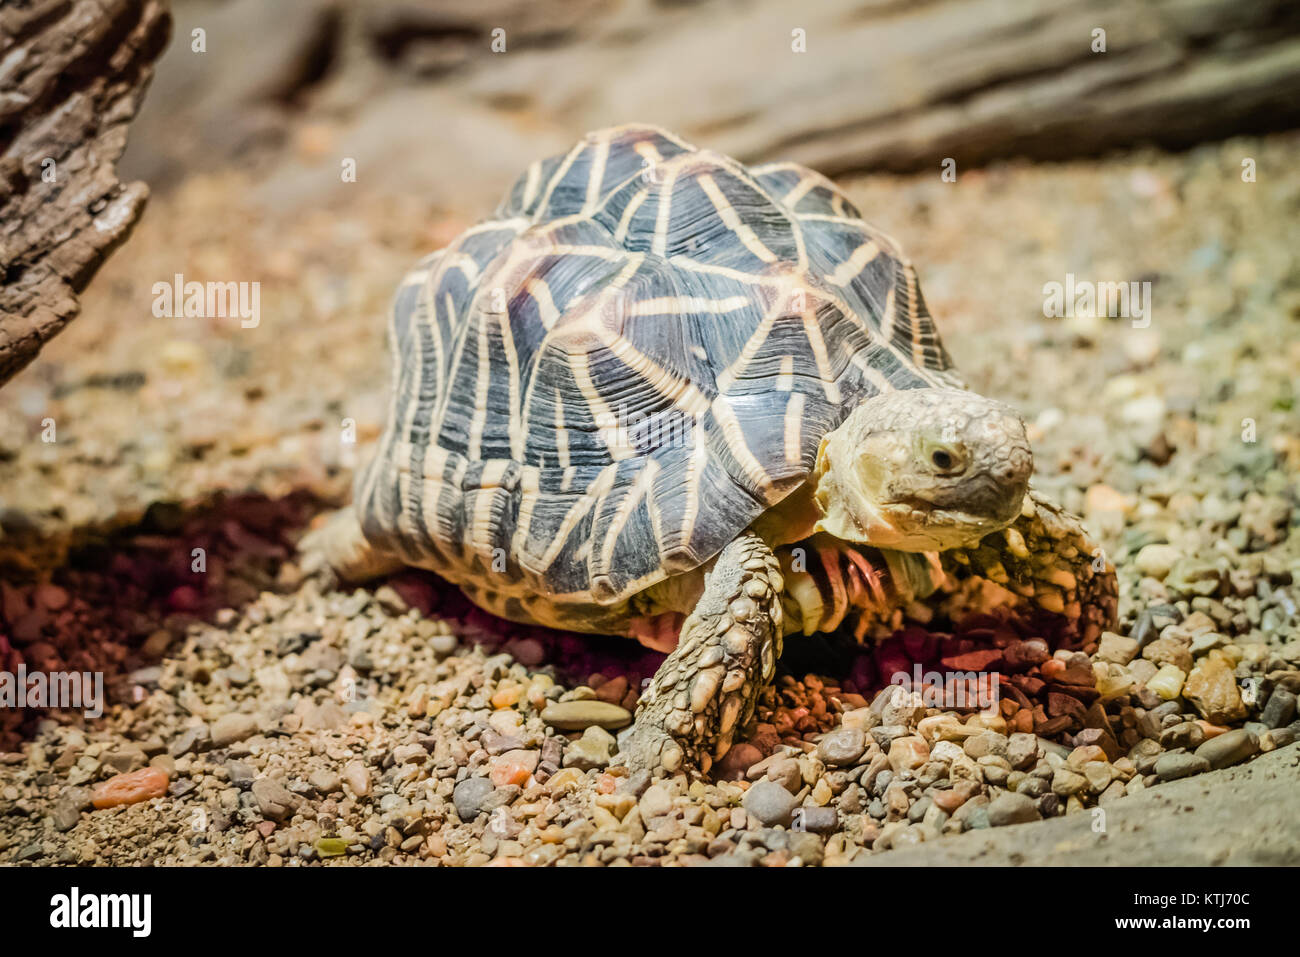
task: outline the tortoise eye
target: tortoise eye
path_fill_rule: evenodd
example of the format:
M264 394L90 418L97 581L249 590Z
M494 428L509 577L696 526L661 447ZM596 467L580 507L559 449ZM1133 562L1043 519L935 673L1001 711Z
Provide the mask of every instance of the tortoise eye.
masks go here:
M928 452L928 462L938 474L954 474L961 471L965 466L965 458L962 450L958 447L940 444L932 446Z

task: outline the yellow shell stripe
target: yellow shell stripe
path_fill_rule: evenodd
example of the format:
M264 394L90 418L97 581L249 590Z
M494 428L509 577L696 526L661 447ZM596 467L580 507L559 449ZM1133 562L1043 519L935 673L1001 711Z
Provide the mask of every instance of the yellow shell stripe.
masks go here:
M394 451L397 457L398 511L396 526L399 533L398 539L403 545L405 550L410 553L417 538L416 529L406 504L409 500L411 476L409 464L412 445L406 440L411 434L411 428L419 407L420 391L417 374L413 379L413 386L402 415L403 427L400 434L405 439L398 443ZM413 328L411 338L413 353L408 359L413 369L420 370L424 360L422 338L417 327ZM411 320L414 327L418 321L414 315Z
M776 208L785 212L796 247L796 262L801 270L806 270L808 265L805 241L802 228L797 218L793 213L793 206L788 207L761 184L752 171L728 157L722 156L723 164L731 175L763 197Z
M711 174L705 173L697 177L697 182L718 213L724 224L751 253L762 262L769 264L776 262L778 257L759 240L751 227L744 223L734 208L724 195Z
M387 421L390 425L382 437L380 445L354 490L354 502L361 503L368 509L377 509L382 513L386 512L382 502L374 503L373 497L382 472L386 472L389 464L398 461L393 453L399 433L393 424L399 420L399 409L404 419L405 412L401 402L403 397L399 387L405 358L397 347L397 309L401 290L412 285L419 286L427 281L430 266L441 253L436 253L421 261L419 265L404 276L394 297L389 325L389 345L391 353L391 391ZM381 514L377 516L382 527L390 527L395 524L396 516ZM383 475L385 481L390 480L389 476Z
M486 423L487 411L487 399L491 383L490 371L491 361L488 336L488 325L485 316L480 315L477 320L477 373L475 379L475 399L474 412L471 420L466 452L472 460L481 460L481 450L482 436Z
M556 169L548 183L544 193L538 203L534 217L535 221L545 211L549 204L554 191L574 162L585 150L588 144L585 140L575 145Z
M911 358L898 350L894 343L883 339L871 329L849 304L841 298L828 290L819 290L819 294L835 305L852 322L857 326L869 343L878 343L895 357L902 368L912 368L918 376L934 387L944 387L944 380L931 368L923 364L915 364ZM851 360L860 358L859 353L852 353ZM855 361L861 370L867 367Z
M589 216L595 208L600 197L599 191L603 180L610 147L610 132L607 130L598 135L595 146L595 152L591 165L582 214L585 217Z

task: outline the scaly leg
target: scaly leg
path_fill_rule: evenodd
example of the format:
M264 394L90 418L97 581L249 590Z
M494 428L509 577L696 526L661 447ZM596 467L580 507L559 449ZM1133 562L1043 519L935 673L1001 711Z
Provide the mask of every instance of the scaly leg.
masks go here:
M324 525L307 533L299 543L303 570L310 575L319 573L332 574L345 581L357 582L375 578L398 570L404 565L401 560L375 548L365 537L353 507L348 507L329 515Z
M641 697L634 726L622 737L621 751L630 768L670 774L683 770L707 772L713 761L727 752L738 729L751 717L760 691L771 679L782 648L781 594L783 583L776 556L758 535L748 530L723 549L706 577L703 595L683 625L678 646L664 662Z
M1019 516L1008 529L987 536L976 548L944 554L945 564L955 572L961 564L969 567L976 575L1005 586L1044 611L1065 616L1070 647L1090 647L1103 631L1113 629L1116 623L1118 585L1114 568L1097 543L1091 539L1079 519L1031 491Z

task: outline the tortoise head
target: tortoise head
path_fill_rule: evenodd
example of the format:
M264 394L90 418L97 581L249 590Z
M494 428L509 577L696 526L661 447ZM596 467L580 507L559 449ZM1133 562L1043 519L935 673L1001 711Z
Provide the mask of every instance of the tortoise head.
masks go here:
M844 540L904 551L938 551L972 545L991 532L1007 526L1019 514L1032 470L1032 456L1022 419L1014 409L970 392L944 389L912 389L879 394L858 406L839 427L825 436L819 448L815 472L817 506L822 516L816 527Z

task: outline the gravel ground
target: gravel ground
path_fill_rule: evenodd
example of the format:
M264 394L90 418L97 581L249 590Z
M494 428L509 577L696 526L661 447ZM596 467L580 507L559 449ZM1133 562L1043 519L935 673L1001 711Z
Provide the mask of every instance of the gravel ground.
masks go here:
M1 658L6 666L104 671L112 704L103 716L0 710L0 860L27 863L495 864L840 864L926 843L937 861L950 835L1022 823L1027 833L1097 807L1167 817L1170 807L1141 793L1287 747L1300 733L1300 539L1295 476L1300 472L1300 267L1293 232L1300 192L1291 136L1053 167L1004 166L943 183L937 177L873 178L847 184L855 201L910 250L950 350L976 389L1017 404L1031 424L1039 488L1083 516L1121 573L1121 625L1092 648L1054 651L1035 634L901 634L874 651L831 641L790 642L782 674L713 782L648 782L610 765L616 735L660 658L629 643L506 626L477 611L431 576L410 572L358 592L325 591L297 569L293 544L315 514L344 497L359 447L340 440L350 419L362 445L380 426L387 384L379 313L401 268L467 222L442 210L370 207L358 193L291 227L248 205L249 185L237 176L200 178L157 200L135 238L110 263L86 300L86 314L0 395ZM974 661L1003 675L1007 693L996 716L965 715L876 692L874 662L904 655L957 669ZM199 277L260 279L263 323L150 317L150 286L182 268ZM1043 285L1078 279L1151 282L1151 325L1089 315L1045 319ZM1241 158L1257 160L1259 182L1240 181Z

